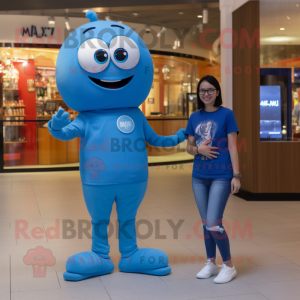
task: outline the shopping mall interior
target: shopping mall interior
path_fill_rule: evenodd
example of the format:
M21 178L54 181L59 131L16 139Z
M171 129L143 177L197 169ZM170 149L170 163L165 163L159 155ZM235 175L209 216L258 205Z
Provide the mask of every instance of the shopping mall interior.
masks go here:
M54 299L61 300L99 299L124 300L176 299L181 300L265 300L300 299L300 175L300 1L294 0L176 0L144 1L128 0L126 4L117 0L105 1L88 0L84 3L54 0L49 3L20 1L0 3L0 258L0 300ZM158 136L175 136L181 128L186 128L192 114L199 111L198 82L206 75L214 76L221 85L223 106L233 111L238 129L237 146L241 188L230 195L222 219L230 242L231 260L237 272L236 276L227 284L215 284L213 279L200 279L195 276L205 265L207 258L201 219L192 186L194 155L188 153L188 139L172 147L161 147L145 142L149 178L147 190L137 212L135 227L138 247L159 249L165 252L172 271L164 276L155 276L138 272L124 272L118 265L121 255L119 248L118 217L115 202L110 217L108 238L114 271L103 275L97 274L80 281L70 281L65 278L66 263L72 255L91 250L92 239L91 219L82 185L84 139L77 135L73 139L63 140L55 138L49 129L49 123L61 108L69 113L70 124L75 124L82 112L75 109L64 98L58 77L59 55L65 41L75 40L76 29L89 23L86 13L92 9L99 21L110 22L133 29L149 50L153 65L153 81L138 107L141 114ZM71 81L73 76L87 71L77 63L69 71ZM132 169L124 165L122 172L117 168L115 178L125 173L130 178ZM222 266L222 256L217 247L216 263ZM91 178L99 175L99 171L88 173ZM111 181L116 190L124 187ZM106 173L100 167L101 175ZM79 99L84 103L89 99Z

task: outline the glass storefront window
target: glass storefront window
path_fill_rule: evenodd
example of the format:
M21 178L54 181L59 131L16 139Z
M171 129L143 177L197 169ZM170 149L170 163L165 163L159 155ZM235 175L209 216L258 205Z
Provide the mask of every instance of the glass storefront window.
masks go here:
M47 123L60 107L69 112L71 119L75 119L78 113L67 106L60 95L55 82L55 66L59 49L3 47L0 50L0 73L4 82L0 86L0 106L1 110L0 117L3 140L3 157L4 169L12 169L79 167L79 152L80 140L76 139L67 142L54 139L47 130ZM203 58L173 56L153 53L154 75L153 84L149 94L140 108L145 115L149 123L157 134L166 136L175 134L181 128L185 128L190 114L197 109L195 98L187 96L195 94L199 78L209 73L220 79L220 73L219 66ZM186 151L186 141L176 147L165 149L147 146L148 151L149 163L156 163L186 161L193 159Z
M154 67L154 78L152 88L148 97L145 102L145 107L143 111L146 116L157 115L185 117L189 116L193 112L197 109L195 105L190 105L190 103L194 103L186 97L190 93L195 93L197 88L197 84L200 78L208 74L215 76L220 81L220 69L218 64L211 64L208 60L202 59L162 55L153 54L152 56Z
M280 1L271 0L271 1L262 0L260 3L260 35L261 39L260 60L260 65L261 69L264 74L261 74L261 89L265 91L268 87L274 91L269 95L275 99L268 99L277 101L281 109L276 109L275 102L262 102L264 96L261 95L261 111L269 111L268 120L262 120L265 131L273 134L269 134L267 139L263 138L263 140L273 140L300 141L300 38L300 34L299 30L300 20L300 3L294 0ZM274 71L270 71L267 80L264 72L268 70L274 69Z

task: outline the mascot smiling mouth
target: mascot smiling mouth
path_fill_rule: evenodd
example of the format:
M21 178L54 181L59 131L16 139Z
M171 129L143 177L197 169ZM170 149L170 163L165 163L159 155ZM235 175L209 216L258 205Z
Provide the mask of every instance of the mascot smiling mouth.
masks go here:
M89 77L90 79L91 80L98 85L104 88L113 89L117 89L123 87L129 83L133 77L133 76L120 80L113 81L103 80L102 80L91 77Z

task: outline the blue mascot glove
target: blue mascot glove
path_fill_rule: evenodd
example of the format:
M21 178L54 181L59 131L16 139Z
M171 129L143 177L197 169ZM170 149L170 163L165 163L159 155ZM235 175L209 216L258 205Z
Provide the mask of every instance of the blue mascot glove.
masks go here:
M187 135L185 133L185 128L184 130L183 128L179 130L176 134L178 137L179 143L182 143L187 137Z
M67 112L64 113L64 109L60 108L55 116L55 114L53 114L50 126L52 130L57 131L61 130L63 128L71 123L71 120L66 118L70 117L69 116L69 113Z

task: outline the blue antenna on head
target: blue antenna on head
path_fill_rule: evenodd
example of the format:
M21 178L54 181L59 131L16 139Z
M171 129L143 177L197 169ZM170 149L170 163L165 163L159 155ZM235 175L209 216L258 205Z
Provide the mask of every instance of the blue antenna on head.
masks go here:
M91 21L89 22L94 22L98 20L98 18L96 12L92 11L93 10L88 10L86 13L86 18L87 18Z

